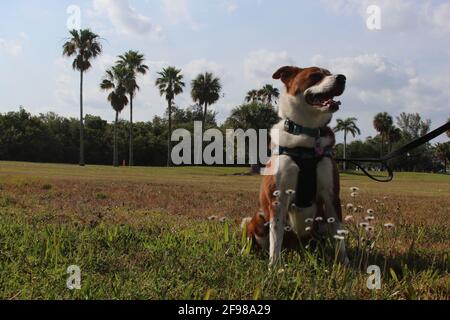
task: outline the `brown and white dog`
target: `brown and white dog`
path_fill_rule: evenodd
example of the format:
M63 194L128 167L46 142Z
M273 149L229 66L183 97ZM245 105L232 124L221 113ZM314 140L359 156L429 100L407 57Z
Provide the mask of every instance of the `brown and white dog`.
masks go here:
M284 239L286 244L286 237L293 231L300 241L311 236L311 231L319 228L319 221L324 221L320 227L331 237L338 234L342 221L342 211L340 197L340 185L337 165L331 157L321 157L317 164L317 185L316 198L313 205L307 208L299 208L293 204L293 196L297 187L299 168L297 164L289 155L279 154L274 154L269 163L262 184L260 194L260 212L253 217L244 219L243 225L247 227L247 235L253 238L259 247L265 250L269 250L271 266L279 261ZM285 148L293 148L300 147L313 149L331 147L335 145L335 137L333 131L327 126L332 119L333 113L339 110L340 102L335 102L333 98L341 95L345 92L346 80L345 75L333 75L327 70L315 67L305 68L287 66L281 68L273 75L274 79L281 80L285 86L285 90L280 98L279 109L279 115L282 120L272 129L272 143ZM314 129L320 128L320 138L316 138L303 134L292 134L285 130L285 124L287 119L299 126ZM344 241L339 241L339 259L344 264L349 264Z

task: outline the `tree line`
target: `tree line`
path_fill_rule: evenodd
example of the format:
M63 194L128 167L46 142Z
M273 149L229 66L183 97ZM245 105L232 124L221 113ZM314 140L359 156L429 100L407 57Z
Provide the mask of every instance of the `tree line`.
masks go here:
M344 132L344 143L336 146L336 152L338 157L349 158L377 158L385 155L430 132L431 126L431 120L427 119L425 120L417 113L401 113L395 120L388 112L382 112L375 116L373 122L373 127L379 134L374 137L368 137L365 141L357 140L347 145L347 138L349 134L355 137L361 134L356 118L341 119L337 119L337 125L334 129L335 132ZM425 144L396 159L391 160L389 165L397 171L436 172L447 172L450 161L450 142L438 143L434 145L430 143ZM450 139L450 130L446 134ZM346 170L345 162L342 169ZM372 168L376 169L375 163Z
M0 154L0 160L78 164L79 146L79 119L62 117L54 113L33 115L22 108L17 112L10 112L0 115ZM173 130L181 128L194 132L194 121L205 121L205 128L216 128L224 132L228 129L268 129L279 120L275 106L259 102L252 102L236 107L222 125L218 125L215 112L208 110L205 120L202 106L194 105L183 108L172 106ZM86 164L110 165L117 161L121 163L126 162L129 157L129 137L130 121L120 120L111 124L97 116L86 114L84 123L85 137ZM398 136L385 134L386 138L382 139L382 134L362 140L339 144L335 148L336 156L356 158L376 158L407 143L429 131L429 122L421 119L420 115L403 113L397 119ZM164 117L156 116L149 122L134 122L134 164L141 166L167 166L167 137L169 130L168 111ZM450 142L434 144L426 144L397 159L391 161L390 165L398 171L444 172L450 161ZM358 136L360 132L355 118L337 120L336 132L343 131L345 136L350 135ZM114 139L116 139L118 153L114 154ZM355 169L351 166L343 169Z

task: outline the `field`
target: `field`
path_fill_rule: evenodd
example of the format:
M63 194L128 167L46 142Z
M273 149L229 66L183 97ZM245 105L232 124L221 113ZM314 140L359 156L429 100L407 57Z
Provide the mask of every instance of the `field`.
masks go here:
M317 247L285 252L283 264L269 272L266 255L251 250L251 245L245 241L239 225L242 218L256 213L260 177L235 175L244 170L234 168L114 168L89 166L85 168L74 166L0 162L0 299L450 299L450 177L443 175L413 174L398 174L395 181L389 184L379 184L360 176L351 174L342 176L342 196L344 205L350 203L358 210L344 208L347 214L355 218L345 226L350 232L347 238L352 266L346 269L335 263L327 243ZM81 290L67 290L67 267L75 264L81 268ZM381 290L367 289L368 265L378 265L381 270ZM358 226L370 208L375 211L374 231L369 234ZM360 187L359 195L352 199L349 188ZM393 228L383 227L387 223L393 223Z

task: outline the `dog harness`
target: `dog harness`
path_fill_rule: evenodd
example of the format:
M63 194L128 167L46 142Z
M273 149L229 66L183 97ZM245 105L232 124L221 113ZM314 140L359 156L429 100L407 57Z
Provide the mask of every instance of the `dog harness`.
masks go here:
M309 148L299 147L293 148L279 147L278 155L288 155L296 163L299 168L296 191L295 205L300 208L306 208L310 207L315 203L317 194L317 165L325 157L332 157L332 147L321 148L320 141L324 128L313 129L301 126L286 118L284 129L287 132L294 135L307 135L316 139L316 148Z

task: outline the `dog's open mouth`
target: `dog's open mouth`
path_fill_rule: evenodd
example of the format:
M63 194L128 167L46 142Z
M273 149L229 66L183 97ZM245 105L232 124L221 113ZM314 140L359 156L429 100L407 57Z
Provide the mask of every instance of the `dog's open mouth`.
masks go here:
M339 102L334 100L335 96L334 95L318 94L310 94L305 97L307 103L313 106L318 107L322 109L326 109L330 111L331 112L336 112L338 111L341 104L340 100Z

